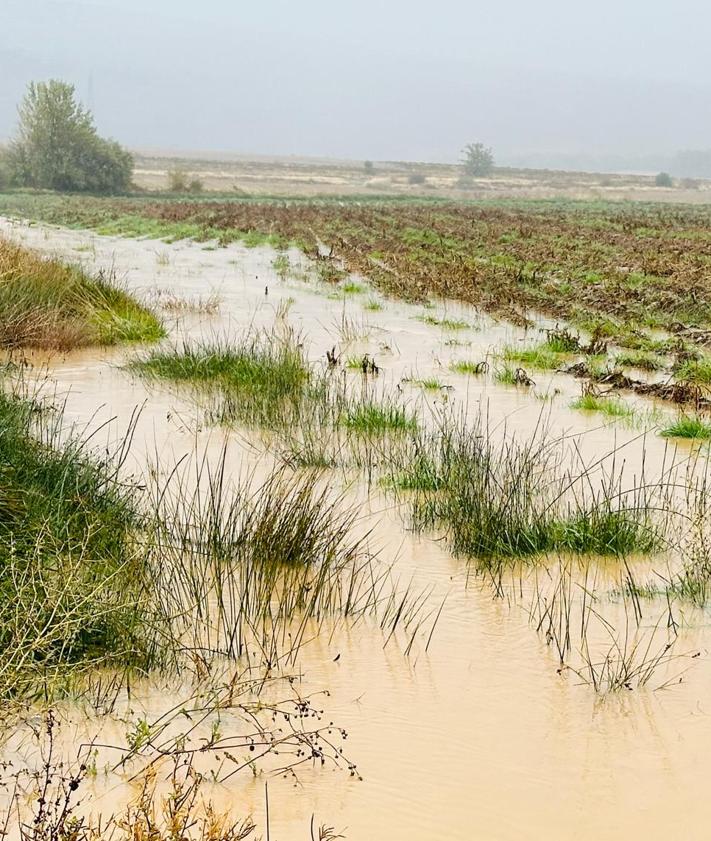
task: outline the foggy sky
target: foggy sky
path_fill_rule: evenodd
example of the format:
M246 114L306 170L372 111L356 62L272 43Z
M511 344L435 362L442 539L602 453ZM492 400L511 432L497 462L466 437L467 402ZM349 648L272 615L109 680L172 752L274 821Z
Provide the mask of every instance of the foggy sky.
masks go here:
M426 0L137 0L0 0L0 139L14 131L17 104L28 81L56 77L74 82L82 99L93 106L99 130L134 148L221 150L246 153L315 155L362 159L455 161L464 142L481 140L493 146L500 162L633 158L670 154L679 149L711 149L711 49L711 4L693 0L597 0L592 4L567 0Z

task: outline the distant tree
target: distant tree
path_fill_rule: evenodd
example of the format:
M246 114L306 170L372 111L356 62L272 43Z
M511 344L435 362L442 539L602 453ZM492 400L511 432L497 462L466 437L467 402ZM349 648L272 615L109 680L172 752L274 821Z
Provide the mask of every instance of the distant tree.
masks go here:
M412 185L421 185L426 183L426 176L422 173L413 173L408 174L408 183Z
M168 191L174 193L184 193L188 192L188 175L184 170L177 168L168 172Z
M176 168L168 172L168 191L172 193L200 193L205 189L202 180L197 177L190 178L187 172L180 168Z
M375 170L374 163L370 160L366 160L364 163L364 167L365 173L369 175L373 174Z
M482 177L490 174L494 167L494 158L492 149L479 142L467 144L463 150L463 157L461 162L463 166L465 174L470 177Z
M91 113L76 101L74 85L55 80L49 82L31 83L19 108L19 121L17 135L9 149L9 162L17 182L23 185L57 190L108 193L121 192L130 187L133 168L133 156L117 143L98 136Z
M673 187L673 182L672 178L670 174L666 172L661 172L656 175L655 180L655 185L659 187Z

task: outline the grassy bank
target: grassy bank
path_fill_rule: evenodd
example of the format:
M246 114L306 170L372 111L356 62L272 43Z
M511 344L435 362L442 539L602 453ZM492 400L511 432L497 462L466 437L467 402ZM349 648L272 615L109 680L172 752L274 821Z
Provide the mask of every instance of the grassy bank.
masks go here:
M35 691L52 694L54 683L69 684L80 673L106 666L143 670L153 665L157 657L149 606L145 596L141 553L132 539L142 523L133 488L117 482L115 461L89 455L76 439L60 443L55 413L31 399L0 392L0 592L0 697L20 697Z
M67 265L57 260L44 258L36 253L0 238L0 347L32 347L56 350L66 350L93 345L111 345L123 342L155 341L164 335L163 327L153 313L117 284L115 278L101 273L92 277L76 266Z

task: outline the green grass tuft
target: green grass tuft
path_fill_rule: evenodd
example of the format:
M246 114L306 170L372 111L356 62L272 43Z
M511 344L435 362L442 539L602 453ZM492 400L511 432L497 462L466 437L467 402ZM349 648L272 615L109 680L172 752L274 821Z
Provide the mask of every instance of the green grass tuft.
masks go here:
M494 373L494 379L501 384L506 385L523 386L527 387L534 384L523 369L514 367L509 365L505 365L496 369Z
M460 330L471 329L472 325L467 321L463 319L454 319L446 317L440 318L428 313L416 317L419 321L432 326L437 326L445 330Z
M659 434L664 437L672 437L690 439L707 439L711 438L711 422L705 421L696 416L692 416L682 415L673 423L661 430Z
M402 407L396 405L364 402L356 405L351 408L342 416L341 423L349 430L362 435L374 435L392 432L396 433L411 432L417 430L417 422L415 416Z
M592 492L588 474L583 467L579 475L570 475L560 468L547 440L518 441L512 437L496 443L484 428L472 429L463 423L449 422L433 434L418 440L415 457L408 466L392 475L391 484L394 488L415 492L410 499L414 527L423 530L443 528L457 553L485 561L496 558L514 558L563 551L585 554L622 554L651 551L660 545L659 529L652 523L647 495L652 489L645 488L621 499L616 489L616 476L607 477L598 491Z
M488 368L487 362L475 362L467 360L459 360L450 363L450 370L456 373L467 375L480 375L486 372Z
M508 345L503 348L501 356L504 360L539 370L556 370L570 358L570 352L566 350L562 351L558 349L562 344L548 341L536 346L524 348Z
M703 357L696 360L688 360L679 365L674 372L674 376L677 381L702 387L706 387L711 386L711 357Z
M602 397L591 394L586 394L574 400L571 404L571 408L592 412L600 412L608 416L617 418L626 417L631 417L635 411L621 400L617 398Z
M338 288L345 294L362 294L368 291L368 287L357 281L350 279L340 284Z
M435 377L426 377L428 378L414 379L409 381L412 383L427 391L440 391L444 387L444 383Z
M363 304L363 308L368 311L383 311L383 305L377 298L371 297Z
M220 421L235 420L250 424L269 426L280 423L286 415L298 409L303 399L311 374L303 352L294 342L273 340L263 335L248 336L235 345L212 341L153 351L128 365L129 369L141 376L191 385L203 390L217 391L222 398L219 409Z
M665 369L665 360L657 354L648 351L640 350L638 351L628 351L617 354L615 361L617 365L651 371L657 371Z

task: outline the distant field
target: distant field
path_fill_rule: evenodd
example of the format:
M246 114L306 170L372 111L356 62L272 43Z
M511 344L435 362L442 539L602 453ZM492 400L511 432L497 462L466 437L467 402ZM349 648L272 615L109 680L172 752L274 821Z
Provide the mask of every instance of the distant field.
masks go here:
M711 200L711 182L699 180L677 180L673 188L656 188L653 175L628 175L505 168L497 168L491 177L474 179L468 184L463 184L461 167L449 164L394 162L374 162L367 169L365 161L341 161L299 158L249 158L237 155L198 153L180 156L138 153L136 157L135 183L144 190L164 190L168 183L168 172L178 168L201 180L206 191L230 194L300 196L378 194L464 199L493 197L544 198L566 197L582 199L637 200L697 203Z

